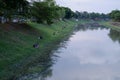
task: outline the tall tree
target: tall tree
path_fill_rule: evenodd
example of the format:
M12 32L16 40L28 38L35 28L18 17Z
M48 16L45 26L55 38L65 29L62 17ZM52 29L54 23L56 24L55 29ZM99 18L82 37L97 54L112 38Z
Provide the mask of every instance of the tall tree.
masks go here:
M34 2L32 8L31 7L33 17L38 21L36 22L43 23L52 24L55 20L59 20L65 16L65 9L62 7L57 6L54 0L45 0L38 2Z
M120 10L114 10L109 14L112 19L116 21L120 21Z
M73 17L74 16L74 12L69 8L68 7L64 7L65 13L65 17L63 18L69 19Z
M53 6L49 6L47 2L34 2L32 8L32 15L38 20L36 21L42 23L47 22L48 24L52 23L52 19L54 18L54 14L53 14L55 10L55 7Z

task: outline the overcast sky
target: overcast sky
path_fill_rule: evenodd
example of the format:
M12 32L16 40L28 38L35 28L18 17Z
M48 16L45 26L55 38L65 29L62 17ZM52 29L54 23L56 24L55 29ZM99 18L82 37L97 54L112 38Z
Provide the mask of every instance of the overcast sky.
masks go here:
M112 11L110 10L119 9L120 9L120 0L56 0L57 4L59 4L61 6L69 7L70 8L74 11L78 10L76 11L82 11L95 12L104 13L108 13Z

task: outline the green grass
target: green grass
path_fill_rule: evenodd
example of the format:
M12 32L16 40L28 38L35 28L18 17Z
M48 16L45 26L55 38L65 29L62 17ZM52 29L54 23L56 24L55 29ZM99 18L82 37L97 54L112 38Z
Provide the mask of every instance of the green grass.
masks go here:
M67 37L74 28L74 27L77 23L78 22L68 20L70 21L62 22L64 21L57 22L51 25L39 24L31 22L27 23L29 26L30 27L25 27L25 26L19 29L10 26L13 26L11 25L6 25L0 24L0 80L6 80L11 79L16 76L17 76L23 72L26 68L35 62L37 58L39 58L40 55L44 56L45 53L49 53L52 49L54 49L59 42L64 38ZM39 43L40 45L41 46L37 49L33 48L33 44L35 43ZM41 36L43 37L43 40L38 40L38 37ZM56 34L57 35L53 35L54 31ZM66 28L63 28L64 27Z
M110 24L113 22L111 21L103 21L99 23L107 27L115 30L120 31L120 26Z

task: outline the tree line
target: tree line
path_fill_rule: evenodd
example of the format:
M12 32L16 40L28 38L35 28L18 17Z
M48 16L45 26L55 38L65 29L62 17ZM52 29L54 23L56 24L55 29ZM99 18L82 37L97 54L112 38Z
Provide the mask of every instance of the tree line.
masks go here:
M51 24L56 21L59 20L69 19L73 17L73 11L70 9L66 7L61 7L56 4L55 0L41 0L43 1L39 0L33 0L30 2L26 0L0 0L0 17L2 20L3 18L5 22L10 22L16 20L17 22L22 21L28 20L35 21L39 23L44 23Z
M107 14L102 13L98 13L92 12L90 13L86 11L82 12L76 11L74 15L76 17L74 18L81 19L86 19L99 20L108 20L109 19L109 15Z
M100 20L102 20L100 19L105 20L109 18L108 14L107 14L101 13L103 14L97 13L89 13L85 11L83 12L75 11L77 12L72 11L70 8L66 7L62 7L57 5L55 1L56 0L33 0L29 1L25 0L0 0L0 21L9 22L17 22L34 21L40 23L51 24L57 21L61 20L72 19L70 18L79 19L77 20L82 19L87 19Z

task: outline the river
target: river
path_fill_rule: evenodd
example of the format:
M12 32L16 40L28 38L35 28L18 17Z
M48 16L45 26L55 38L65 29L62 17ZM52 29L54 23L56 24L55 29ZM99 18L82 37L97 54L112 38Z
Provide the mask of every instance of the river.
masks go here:
M90 27L80 28L79 31L74 32L74 36L73 34L68 40L64 42L64 47L60 47L56 52L53 53L60 57L55 57L54 60L55 58L54 64L50 67L51 71L49 74L49 75L42 77L41 76L31 79L34 80L120 80L120 41L120 32L111 29L101 28L97 28L93 26L94 27Z

